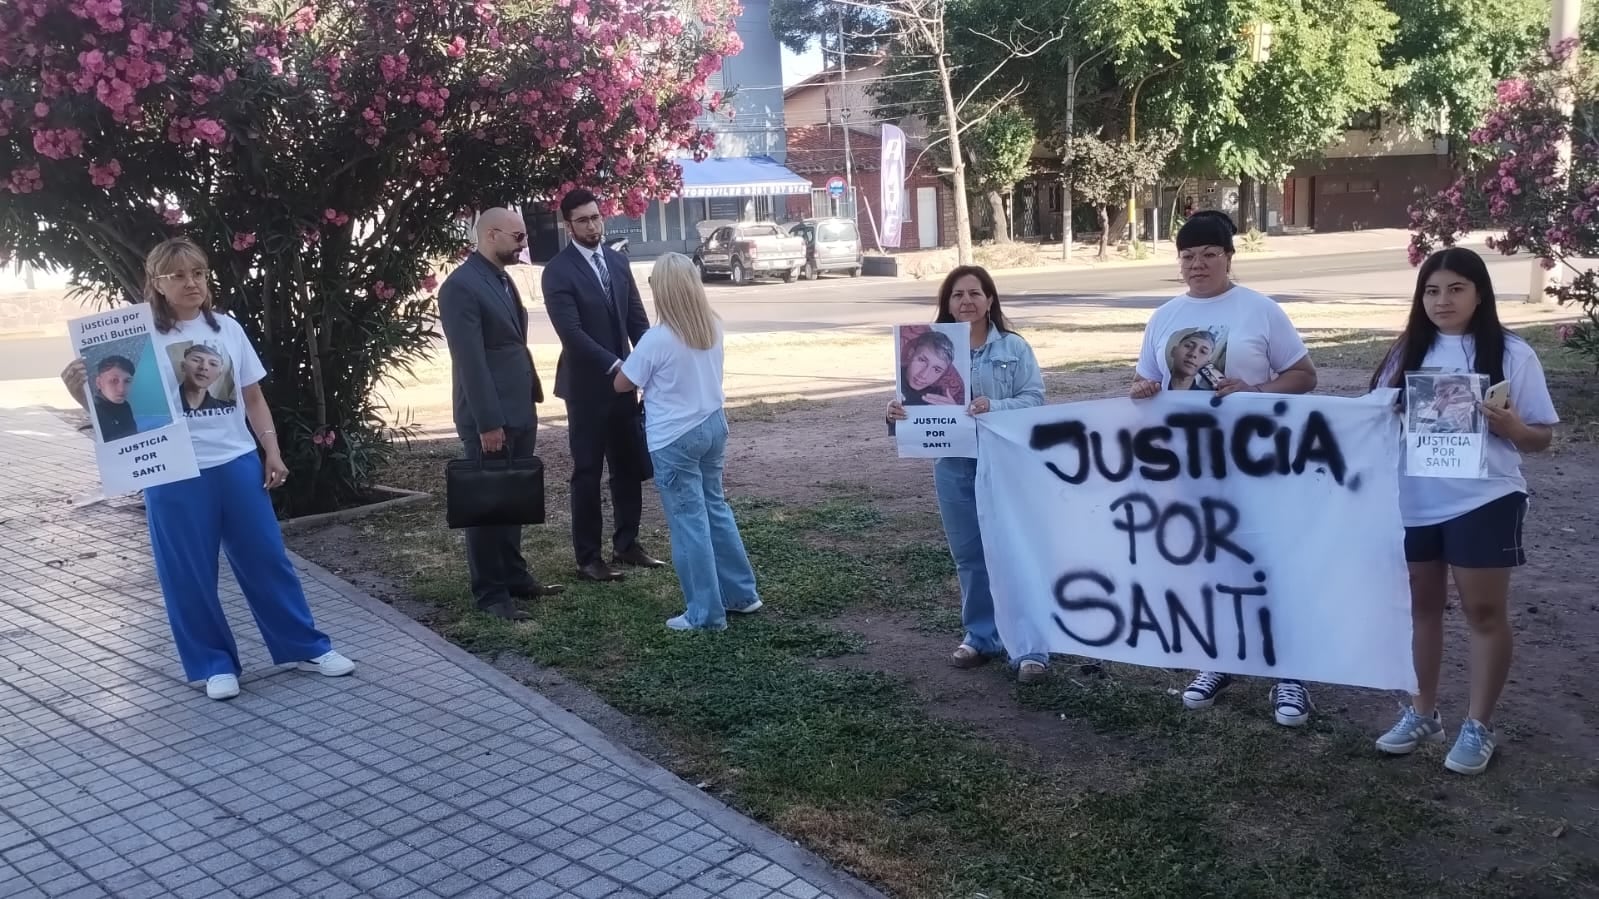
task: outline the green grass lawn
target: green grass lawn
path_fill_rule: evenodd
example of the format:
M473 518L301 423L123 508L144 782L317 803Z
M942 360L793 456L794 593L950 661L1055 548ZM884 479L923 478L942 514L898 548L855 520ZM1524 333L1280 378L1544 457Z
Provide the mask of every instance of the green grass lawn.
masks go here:
M532 622L505 623L472 612L459 537L443 528L438 499L374 516L354 526L366 563L433 608L431 625L454 642L479 654L516 653L563 672L657 733L671 748L678 773L885 889L903 897L1271 897L1568 895L1573 882L1599 889L1599 868L1559 854L1499 876L1447 860L1471 858L1483 836L1482 809L1511 806L1503 780L1451 781L1436 766L1377 759L1365 734L1331 713L1294 732L1272 725L1262 689L1238 692L1226 714L1191 714L1142 672L1111 665L1089 676L1064 659L1041 687L1000 689L999 702L1015 702L1059 722L1059 739L1031 747L932 713L896 670L872 670L872 648L845 624L853 614L882 614L949 635L958 594L935 516L886 516L858 494L838 491L809 507L745 501L737 511L768 608L717 634L677 634L663 626L683 603L671 568L633 574L617 585L570 584L565 595L539 602ZM442 495L438 474L449 448L413 449L385 481ZM564 580L571 550L563 527L528 529L527 557L564 567L539 573ZM665 553L664 533L647 539Z

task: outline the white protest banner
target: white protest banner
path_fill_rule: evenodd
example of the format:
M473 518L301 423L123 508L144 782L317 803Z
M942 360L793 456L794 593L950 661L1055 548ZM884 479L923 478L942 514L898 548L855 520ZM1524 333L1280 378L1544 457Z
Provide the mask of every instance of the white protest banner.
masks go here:
M1401 442L1392 389L1357 398L1164 391L1150 400L1112 399L991 413L983 417L977 480L978 511L1000 636L1012 657L1033 652L1071 654L1141 665L1413 690L1410 600L1397 493Z
M896 366L896 397L904 406L907 418L895 426L898 455L903 458L975 457L977 453L977 430L975 421L967 410L971 401L970 323L945 323L899 326L895 328Z
M1488 375L1475 373L1407 372L1405 378L1405 421L1406 473L1413 476L1461 478L1480 478L1486 476L1485 449L1488 435L1486 419L1478 407L1488 386Z
M104 493L108 496L130 493L161 484L197 477L199 473L186 422L177 407L177 388L170 365L158 364L161 354L154 341L154 322L148 305L140 303L69 321L69 334L75 354L84 361L89 416L94 426L96 455Z

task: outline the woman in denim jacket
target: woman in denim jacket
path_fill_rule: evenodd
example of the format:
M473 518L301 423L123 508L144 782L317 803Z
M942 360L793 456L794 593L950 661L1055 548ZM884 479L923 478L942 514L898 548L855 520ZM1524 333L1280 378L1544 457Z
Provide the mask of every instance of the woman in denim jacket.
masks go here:
M973 401L967 410L973 414L1043 405L1044 393L1042 373L1029 343L1013 331L1002 311L995 284L985 269L977 266L960 266L951 271L939 288L937 323L968 322L971 328L970 357ZM961 585L964 638L950 658L955 667L974 668L1005 652L999 637L978 518L975 491L976 459L942 458L935 462L935 485L945 532ZM1011 660L1021 683L1042 681L1047 669L1047 655L1033 654ZM896 399L888 404L887 415L890 425L907 417L903 405Z

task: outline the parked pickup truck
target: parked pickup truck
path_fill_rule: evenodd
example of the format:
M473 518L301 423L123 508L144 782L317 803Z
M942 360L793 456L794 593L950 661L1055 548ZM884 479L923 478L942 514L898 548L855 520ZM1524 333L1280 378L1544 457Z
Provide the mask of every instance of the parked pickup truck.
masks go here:
M781 277L791 283L799 276L807 261L807 242L803 237L791 235L775 222L765 221L736 222L724 220L710 220L697 224L702 242L693 259L703 280L726 275L734 284L748 283L758 276Z

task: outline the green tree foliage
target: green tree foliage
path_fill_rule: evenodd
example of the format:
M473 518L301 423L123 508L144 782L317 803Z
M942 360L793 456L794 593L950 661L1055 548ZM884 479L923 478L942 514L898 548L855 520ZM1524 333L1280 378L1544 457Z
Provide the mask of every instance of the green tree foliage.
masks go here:
M1548 0L1388 0L1388 8L1399 18L1395 38L1384 52L1384 60L1394 79L1390 106L1407 122L1423 133L1443 133L1460 141L1483 115L1493 98L1495 84L1520 70L1538 53L1546 39L1550 10Z
M1108 257L1110 222L1109 209L1125 201L1129 194L1152 183L1159 177L1176 142L1174 135L1162 133L1134 142L1123 140L1106 140L1094 135L1079 136L1073 139L1069 171L1074 195L1097 209L1100 225L1099 258Z
M1014 105L997 109L968 132L963 148L969 159L972 190L986 194L994 216L996 241L1005 242L1010 240L1009 226L1002 198L1010 193L1015 185L1030 174L1035 135L1032 119Z

